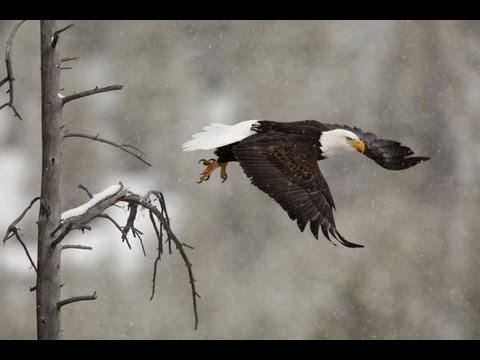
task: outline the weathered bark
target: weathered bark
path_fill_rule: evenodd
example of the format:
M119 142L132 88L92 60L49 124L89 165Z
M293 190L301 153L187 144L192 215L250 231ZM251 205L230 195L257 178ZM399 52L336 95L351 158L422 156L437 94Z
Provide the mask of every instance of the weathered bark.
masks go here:
M67 96L60 96L60 84L61 62L75 60L73 57L61 59L58 47L59 35L74 25L71 24L57 30L55 20L42 20L41 25L41 93L42 127L42 165L41 196L32 200L30 204L8 228L3 240L4 243L13 236L20 242L33 268L37 273L37 284L29 289L36 292L37 314L37 336L39 340L55 340L60 338L61 330L61 308L68 304L96 299L96 291L92 295L76 296L61 300L61 253L63 249L93 250L90 246L60 244L72 230L90 230L89 222L97 218L105 218L112 222L121 233L122 239L130 247L127 235L131 231L134 237L138 238L145 253L141 236L142 232L134 227L138 206L149 210L150 218L156 234L158 243L157 258L155 259L151 300L154 296L157 265L163 252L164 232L171 253L171 242L175 244L186 265L191 286L196 330L198 323L197 305L196 298L201 296L197 293L193 275L192 266L183 247L192 247L179 241L171 230L165 202L162 193L158 191L149 191L145 197L129 192L120 182L117 193L97 202L80 215L68 217L61 222L61 201L60 190L62 177L63 139L73 137L84 138L104 143L121 149L149 166L149 162L144 159L145 153L131 144L121 144L96 136L79 133L66 133L62 129L62 110L64 105L71 101L109 91L120 90L123 85L115 85L100 87ZM33 204L40 199L38 223L38 253L36 265L20 235L18 225ZM16 115L20 117L13 104L13 69L9 58L14 35L23 21L15 26L8 41L6 53L7 76L0 82L0 86L9 82L9 102L0 106L0 110L6 107L11 107ZM122 227L112 218L103 212L118 202L128 202L130 213L126 225ZM91 198L95 196L85 187L79 185ZM158 201L158 206L152 203ZM151 195L155 198L152 202Z
M37 295L37 336L39 340L50 339L58 339L60 335L60 311L56 304L60 301L60 289L61 247L51 247L52 240L50 235L60 222L61 208L60 188L61 182L61 171L63 147L62 143L63 137L61 128L62 102L58 95L59 91L60 69L60 58L58 47L53 44L56 27L56 20L42 20L41 25L41 90L42 112L42 168L41 201L38 222L38 258Z

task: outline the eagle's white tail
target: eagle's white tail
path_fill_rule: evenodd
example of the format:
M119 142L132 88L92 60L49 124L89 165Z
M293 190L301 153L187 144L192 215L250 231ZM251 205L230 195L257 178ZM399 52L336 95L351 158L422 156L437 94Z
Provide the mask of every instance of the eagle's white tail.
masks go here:
M184 151L205 150L214 149L240 141L249 136L256 133L251 130L252 125L257 123L259 120L248 120L232 125L228 125L216 123L213 123L204 127L202 132L194 134L191 139L183 144L182 147Z

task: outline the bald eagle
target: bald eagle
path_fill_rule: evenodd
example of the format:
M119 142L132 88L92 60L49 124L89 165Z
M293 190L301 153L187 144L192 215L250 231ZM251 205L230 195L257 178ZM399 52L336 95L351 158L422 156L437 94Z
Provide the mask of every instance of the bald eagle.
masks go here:
M208 180L215 169L220 168L220 176L223 183L227 178L226 167L229 162L238 161L251 183L271 197L284 209L292 220L295 220L302 233L309 222L310 230L318 241L319 228L331 243L330 235L344 246L354 248L364 246L347 241L338 231L335 224L333 213L335 206L329 187L320 170L317 161L332 157L336 154L344 152L357 151L367 156L384 168L391 170L403 170L430 159L426 157L413 157L414 152L409 148L396 141L379 139L373 133L363 132L360 128L323 123L312 120L289 122L279 122L264 120L248 120L232 125L214 123L205 127L202 132L193 135L192 139L183 144L183 151L206 150L215 149L214 153L218 159L199 160L206 168L200 175L199 183Z

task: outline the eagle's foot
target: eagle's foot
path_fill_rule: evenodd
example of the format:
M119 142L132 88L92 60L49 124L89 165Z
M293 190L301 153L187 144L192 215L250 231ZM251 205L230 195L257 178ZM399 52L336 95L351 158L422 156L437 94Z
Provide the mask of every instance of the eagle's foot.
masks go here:
M218 162L217 160L213 159L205 160L207 159L202 159L198 161L207 167L205 169L200 175L199 181L197 181L197 183L201 183L204 181L208 181L213 171L219 167L221 168L220 176L222 180L222 184L226 180L228 176L226 173L226 167L228 163L229 162Z
M222 180L222 184L223 183L227 180L228 176L226 172L226 169L228 162L222 162L224 163L219 163L221 169L220 176Z

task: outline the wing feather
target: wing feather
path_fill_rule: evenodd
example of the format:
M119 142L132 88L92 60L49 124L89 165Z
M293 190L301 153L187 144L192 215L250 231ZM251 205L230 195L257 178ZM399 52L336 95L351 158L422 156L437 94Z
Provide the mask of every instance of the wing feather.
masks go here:
M376 135L372 133L363 131L357 127L352 127L344 125L329 125L333 128L342 128L353 132L365 143L365 155L373 160L378 164L383 167L390 170L401 170L409 168L425 161L429 160L429 157L415 156L410 156L415 153L410 148L401 144L400 142L386 139L378 139Z
M329 233L341 243L348 247L364 247L347 241L338 233L335 224L333 210L335 205L327 183L320 171L312 146L306 137L298 134L288 134L276 132L269 132L250 136L233 147L233 153L247 176L254 185L271 197L282 206L292 220L296 220L299 229L303 232L308 222L312 233L318 240L319 228L329 241Z

